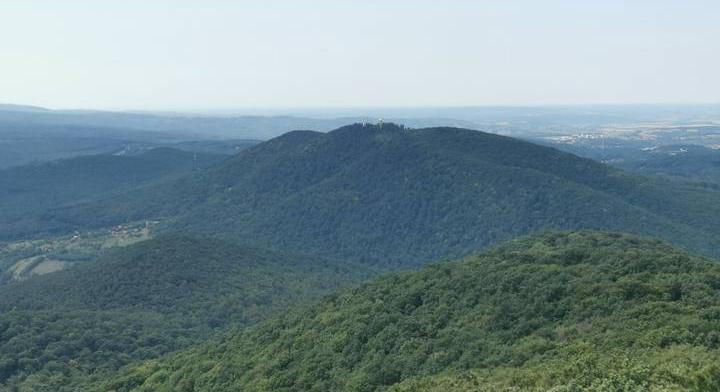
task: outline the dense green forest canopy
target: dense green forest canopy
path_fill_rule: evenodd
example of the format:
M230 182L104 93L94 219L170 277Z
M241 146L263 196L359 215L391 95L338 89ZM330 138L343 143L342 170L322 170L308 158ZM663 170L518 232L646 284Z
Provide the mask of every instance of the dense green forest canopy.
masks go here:
M165 232L220 236L262 247L310 253L334 258L400 265L415 264L443 257L458 257L518 235L549 229L608 229L656 236L697 251L715 255L720 247L720 192L677 182L632 175L588 159L508 137L457 128L408 129L393 124L375 125L354 124L325 134L308 131L294 131L244 151L222 163L173 182L143 188L97 202L82 203L50 211L45 217L49 224L69 228L107 225L155 217L163 218Z
M311 301L330 291L362 280L376 272L365 267L244 247L217 240L179 237L161 237L114 250L97 261L84 263L72 269L0 286L0 390L45 391L75 391L79 382L103 376L131 362L155 357L200 341L231 326L238 327L251 324L299 304Z
M620 234L592 232L548 233L517 240L459 262L438 262L417 272L397 273L326 298L320 304L299 310L218 340L170 356L130 367L114 378L97 384L93 390L123 392L204 391L423 391L505 390L522 391L707 391L720 389L720 265L708 259L694 256L658 241Z

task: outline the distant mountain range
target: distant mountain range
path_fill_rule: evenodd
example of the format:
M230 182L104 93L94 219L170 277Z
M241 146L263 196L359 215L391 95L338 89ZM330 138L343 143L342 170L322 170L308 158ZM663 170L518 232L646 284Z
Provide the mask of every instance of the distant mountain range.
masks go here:
M321 116L317 118L281 115L205 115L185 113L118 112L83 110L52 110L39 107L18 105L0 105L0 168L16 166L33 162L45 161L91 154L114 153L125 150L134 151L165 146L201 152L234 153L239 150L227 147L249 145L296 129L309 129L328 131L349 123L359 121L378 121L376 117L360 116L332 118ZM421 117L404 119L404 123L413 126L431 126L441 124L453 124L457 126L474 127L471 122L444 118Z
M113 111L79 110L52 110L39 107L18 105L0 105L0 131L17 126L31 127L58 126L99 129L115 129L131 131L153 132L185 139L214 139L221 138L265 140L293 130L304 129L311 129L319 131L329 131L345 124L358 121L377 121L378 117L358 114L333 117L322 115L315 117L299 115L238 115L234 114L214 115L190 113ZM409 117L405 118L393 117L386 120L401 121L411 126L431 126L441 124L453 124L457 126L473 127L473 122L439 116L422 115L418 116L407 113Z
M221 111L211 113L74 110L52 110L40 107L19 105L0 105L0 168L36 161L44 161L94 153L112 153L125 148L136 149L188 141L225 140L267 140L293 130L310 129L325 132L353 122L378 122L381 118L388 122L401 123L414 128L449 126L470 129L539 140L552 136L598 131L605 128L628 127L635 133L642 132L650 124L658 125L654 135L665 140L666 136L681 140L687 128L694 129L693 124L712 124L717 122L717 105L677 105L673 106L651 105L505 107L351 108L321 109ZM565 145L581 155L604 160L604 152L597 158L592 146L575 146ZM624 145L615 153L623 154Z

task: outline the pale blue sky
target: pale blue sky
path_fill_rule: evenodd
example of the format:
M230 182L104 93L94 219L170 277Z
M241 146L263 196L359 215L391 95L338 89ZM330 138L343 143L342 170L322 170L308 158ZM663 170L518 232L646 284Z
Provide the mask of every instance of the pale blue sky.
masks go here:
M510 105L549 104L700 102L720 102L720 1L715 0L433 1L271 1L203 1L1 0L0 5L0 102L42 105L57 108L138 109L226 109L252 107Z

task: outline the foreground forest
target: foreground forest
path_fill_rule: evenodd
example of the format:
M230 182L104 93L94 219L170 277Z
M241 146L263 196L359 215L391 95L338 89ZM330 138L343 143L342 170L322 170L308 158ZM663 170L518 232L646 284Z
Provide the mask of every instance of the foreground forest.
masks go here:
M417 272L392 274L365 285L330 296L320 303L166 358L132 366L112 380L99 383L94 390L122 392L177 391L353 391L542 390L565 391L707 391L720 389L720 264L676 249L658 241L619 234L592 232L548 233L517 240L461 261L436 263Z
M0 390L43 391L76 391L78 382L106 376L126 364L156 357L200 341L229 327L236 328L252 324L302 303L306 303L337 288L362 280L376 273L368 268L303 256L297 256L243 247L217 240L168 237L154 239L112 251L93 262L89 261L71 269L0 286Z

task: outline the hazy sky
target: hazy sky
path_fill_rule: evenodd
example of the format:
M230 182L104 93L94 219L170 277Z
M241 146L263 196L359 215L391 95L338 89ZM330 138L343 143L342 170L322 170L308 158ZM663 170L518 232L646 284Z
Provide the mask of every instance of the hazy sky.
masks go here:
M205 1L0 0L0 102L41 105L59 108L152 109L198 109L255 107L520 105L535 104L697 102L720 102L720 0L699 0L435 1L310 1Z

